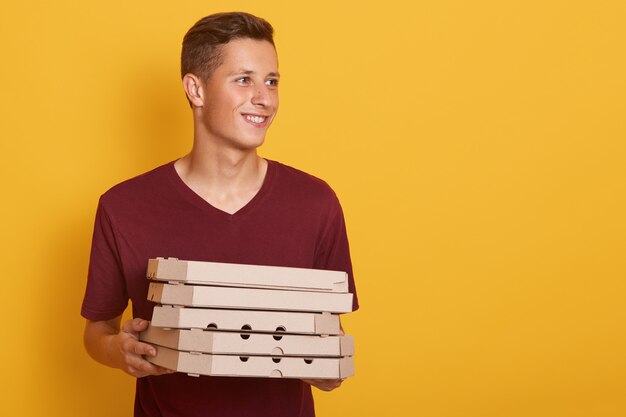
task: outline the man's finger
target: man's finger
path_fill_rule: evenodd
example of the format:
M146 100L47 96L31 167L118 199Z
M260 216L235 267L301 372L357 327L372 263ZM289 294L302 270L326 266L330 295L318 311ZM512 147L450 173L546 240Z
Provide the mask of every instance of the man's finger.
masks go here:
M128 359L128 365L129 373L134 376L139 378L144 376L151 375L161 375L165 373L169 373L169 371L157 365L153 364L146 360L141 356L136 356L134 355Z
M146 343L136 342L132 344L131 350L133 353L137 355L142 356L141 355L156 356L156 350L153 346Z
M125 345L125 350L130 353L141 356L143 355L156 356L156 349L151 345L144 343L131 339L129 339Z
M303 379L303 381L321 390L326 391L331 391L337 388L341 385L342 381L341 379L334 380L332 379Z
M146 375L160 375L172 373L173 371L170 370L157 365L155 365L147 361L143 360L142 361L141 365L140 363L140 368L142 372Z
M167 374L171 374L176 372L176 371L161 367L162 366L156 366L157 369L159 373L159 375Z

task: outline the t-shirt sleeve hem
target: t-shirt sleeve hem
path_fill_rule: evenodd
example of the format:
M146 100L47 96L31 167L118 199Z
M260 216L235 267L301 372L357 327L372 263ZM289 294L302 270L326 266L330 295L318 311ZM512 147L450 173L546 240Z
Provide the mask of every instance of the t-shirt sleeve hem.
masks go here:
M123 314L124 310L113 310L105 312L94 311L84 307L81 310L81 316L86 319L92 321L105 321L113 319Z

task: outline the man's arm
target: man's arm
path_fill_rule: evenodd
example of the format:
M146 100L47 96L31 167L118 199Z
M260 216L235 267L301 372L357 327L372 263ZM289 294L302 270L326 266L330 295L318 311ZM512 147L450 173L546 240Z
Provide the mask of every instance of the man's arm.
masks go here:
M138 378L150 375L161 375L175 372L170 370L157 366L143 359L142 355L156 356L156 348L138 340L139 333L147 329L149 322L138 318L126 321L120 330L121 315L114 319L106 321L93 321L87 320L84 332L84 344L89 355L95 360L110 367L118 368L130 375Z

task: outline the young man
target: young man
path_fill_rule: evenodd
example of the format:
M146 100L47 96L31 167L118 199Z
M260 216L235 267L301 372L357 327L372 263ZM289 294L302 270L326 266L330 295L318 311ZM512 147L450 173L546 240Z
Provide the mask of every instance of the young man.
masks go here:
M154 304L147 301L148 282L145 277L147 259L159 256L205 261L288 266L348 271L349 288L355 295L353 309L358 307L343 215L335 193L322 181L288 166L258 157L257 152L278 109L278 66L271 25L264 20L245 13L224 13L205 17L194 25L184 37L182 55L182 82L193 113L194 127L193 148L188 155L114 187L101 197L97 211L87 287L81 314L87 319L84 337L87 352L97 361L137 377L135 416L314 416L314 409L310 385L329 391L339 386L342 381L256 378L191 377L155 366L142 357L156 354L155 348L138 340L138 334L147 328ZM121 324L121 316L131 299L134 319Z

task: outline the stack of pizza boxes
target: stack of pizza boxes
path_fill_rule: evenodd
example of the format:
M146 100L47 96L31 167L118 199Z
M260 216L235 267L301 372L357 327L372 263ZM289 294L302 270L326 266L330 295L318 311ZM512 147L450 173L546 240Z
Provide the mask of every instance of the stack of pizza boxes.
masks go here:
M192 375L295 378L308 379L343 379L354 375L353 355L354 349L353 338L340 330L339 314L351 312L353 295L348 292L348 276L346 272L282 267L187 261L170 258L149 259L147 275L151 281L147 298L156 303L150 327L140 335L140 339L157 347L157 355L146 359L160 366Z

